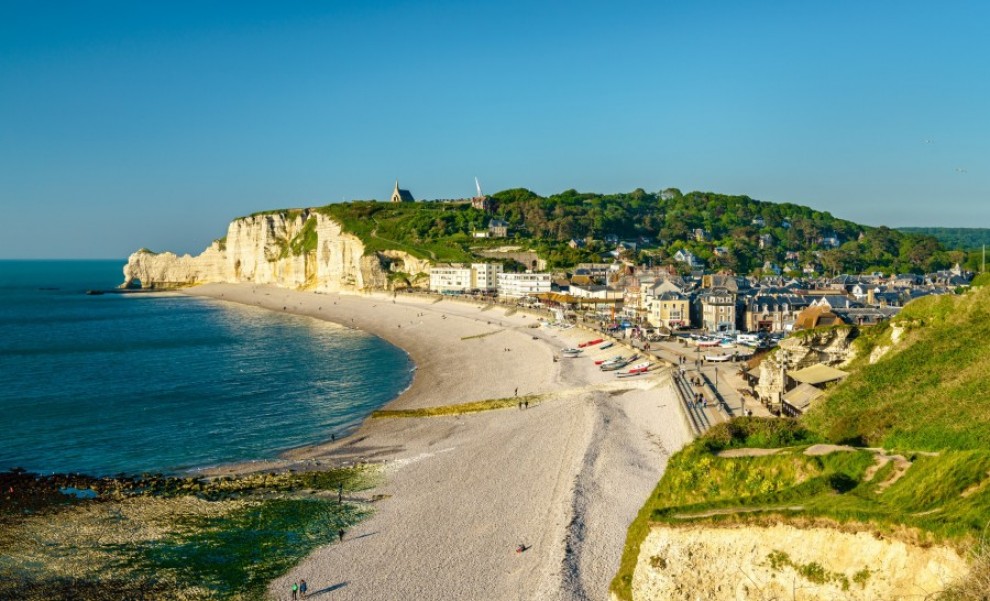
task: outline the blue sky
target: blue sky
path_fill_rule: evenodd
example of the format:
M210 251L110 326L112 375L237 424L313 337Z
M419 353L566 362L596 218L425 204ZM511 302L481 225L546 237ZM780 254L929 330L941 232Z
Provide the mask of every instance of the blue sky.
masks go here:
M990 4L977 2L493 2L0 2L0 257L123 257L141 246L195 253L224 233L229 219L261 209L327 204L345 199L386 198L396 177L420 199L470 196L477 175L487 191L524 186L546 195L566 189L607 192L670 187L748 195L762 200L800 203L866 224L990 227L990 35Z

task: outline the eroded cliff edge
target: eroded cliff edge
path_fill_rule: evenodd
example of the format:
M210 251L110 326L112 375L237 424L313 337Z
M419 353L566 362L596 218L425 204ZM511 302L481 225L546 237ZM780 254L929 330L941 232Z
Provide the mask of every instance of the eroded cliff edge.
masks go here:
M143 249L131 254L124 269L124 287L159 288L174 288L207 283L253 283L326 292L388 290L398 274L413 275L429 271L429 262L400 251L367 252L360 238L344 231L339 222L312 209L298 209L258 214L232 220L225 237L215 241L198 256L179 255L169 252L156 253Z
M911 544L873 532L856 532L824 527L801 527L785 524L761 526L738 525L721 526L654 526L643 543L633 582L633 599L693 601L699 599L734 601L784 599L799 601L837 600L870 601L881 599L928 599L967 572L966 560L947 546Z

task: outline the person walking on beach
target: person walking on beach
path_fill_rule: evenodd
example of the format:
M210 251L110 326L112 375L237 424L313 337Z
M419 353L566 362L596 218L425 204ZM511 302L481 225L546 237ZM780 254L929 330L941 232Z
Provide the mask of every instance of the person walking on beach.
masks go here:
M298 582L294 582L291 586L291 599L293 600L297 600L298 598L298 594L299 586Z
M299 595L301 599L305 599L307 594L307 589L308 589L306 581L304 579L299 582Z
M341 528L338 532L339 540L339 542L342 542L344 538L345 532L345 530Z
M524 402L524 409L528 409L528 400L527 400L525 401Z
M516 387L514 391L514 396L518 396L518 387Z

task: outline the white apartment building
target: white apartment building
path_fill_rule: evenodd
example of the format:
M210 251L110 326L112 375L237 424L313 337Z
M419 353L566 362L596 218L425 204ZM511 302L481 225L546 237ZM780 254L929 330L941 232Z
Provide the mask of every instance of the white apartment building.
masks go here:
M551 273L502 273L498 276L498 295L502 298L517 298L551 292Z
M503 270L503 265L499 263L475 263L469 267L461 265L446 265L431 267L430 272L430 280L429 287L431 291L440 293L451 292L465 292L471 290L493 291L497 289L498 281L498 276Z
M476 263L471 266L473 274L473 287L480 290L489 291L495 291L498 286L498 276L503 273L503 265L500 263Z
M446 266L435 266L430 269L429 278L429 291L442 293L449 292L463 292L471 289L472 285L472 269L468 267L453 265Z

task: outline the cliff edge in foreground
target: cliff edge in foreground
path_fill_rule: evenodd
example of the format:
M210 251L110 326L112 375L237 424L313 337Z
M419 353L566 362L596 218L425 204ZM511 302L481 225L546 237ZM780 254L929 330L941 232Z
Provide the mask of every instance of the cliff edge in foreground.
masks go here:
M208 283L252 283L328 292L385 290L390 288L396 274L415 274L428 271L429 263L403 252L391 250L369 253L359 237L344 231L337 221L311 209L296 209L264 213L236 219L230 223L225 237L215 241L198 256L179 255L169 252L156 253L143 249L131 254L124 269L124 287L173 288Z
M665 474L629 529L622 565L612 584L612 598L622 601L718 600L722 601L924 599L943 601L987 601L990 588L990 450L990 391L985 382L990 369L990 275L975 278L972 290L963 295L921 298L910 303L891 322L863 329L849 346L847 328L815 330L776 352L789 361L843 361L849 377L828 390L801 420L742 417L720 424L670 458Z

